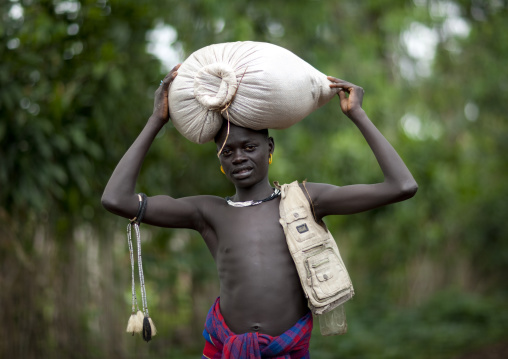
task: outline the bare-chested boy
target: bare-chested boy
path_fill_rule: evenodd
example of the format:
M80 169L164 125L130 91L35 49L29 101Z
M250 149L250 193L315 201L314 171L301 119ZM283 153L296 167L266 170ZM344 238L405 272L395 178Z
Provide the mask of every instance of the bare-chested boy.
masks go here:
M279 208L280 198L276 197L253 206L233 207L223 198L207 195L179 198L161 195L149 198L143 223L164 227L193 229L201 234L215 261L220 279L220 297L208 315L205 334L207 341L203 358L220 355L221 351L236 357L272 355L275 347L283 347L281 356L288 354L293 358L308 358L309 329L305 335L279 336L312 328L312 320L296 269L287 246L283 230L279 222ZM382 183L354 185L339 187L331 184L307 183L306 187L313 203L317 220L329 215L353 214L410 198L417 192L417 185L410 172L394 149L372 123L362 109L363 89L343 80L329 77L330 87L339 88L340 107L359 129L374 153L384 175ZM233 202L268 199L275 192L268 178L269 161L274 151L274 140L264 131L255 131L231 124L226 143L226 125L221 129L215 138L218 152L222 147L219 160L227 178L235 185L236 193L229 199ZM107 185L102 198L104 207L115 214L132 219L137 213L139 204L135 189L137 178L145 156L156 135L169 120L168 109L168 89L178 70L177 65L165 78L156 92L153 113L141 133L119 162ZM281 337L293 342L285 346Z

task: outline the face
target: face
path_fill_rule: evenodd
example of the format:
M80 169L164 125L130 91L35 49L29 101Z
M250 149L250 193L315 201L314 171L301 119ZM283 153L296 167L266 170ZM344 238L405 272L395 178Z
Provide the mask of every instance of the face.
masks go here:
M249 187L267 179L268 173L268 166L269 156L273 153L274 145L272 138L256 131L230 124L230 128L229 135L219 157L220 162L228 178L238 187ZM216 139L217 151L219 151L223 145L227 134L227 125L221 130Z

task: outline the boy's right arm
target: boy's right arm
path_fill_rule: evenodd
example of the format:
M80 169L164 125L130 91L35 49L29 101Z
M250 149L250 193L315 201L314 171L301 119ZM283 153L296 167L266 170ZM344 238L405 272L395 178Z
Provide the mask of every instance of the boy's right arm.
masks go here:
M102 197L102 204L108 211L127 218L132 218L136 216L139 206L139 200L135 190L136 183L144 158L156 135L169 120L168 99L169 86L177 74L178 66L177 64L165 78L155 93L154 110L147 123L137 138L119 162L107 184ZM199 229L200 223L200 215L197 207L196 197L176 199L169 196L157 196L149 198L143 222L163 227Z

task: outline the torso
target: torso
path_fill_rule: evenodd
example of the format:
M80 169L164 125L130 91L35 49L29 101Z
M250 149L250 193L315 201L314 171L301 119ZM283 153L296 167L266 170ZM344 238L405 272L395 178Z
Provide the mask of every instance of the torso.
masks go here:
M237 334L256 331L274 336L279 335L294 325L308 310L297 272L286 243L285 235L279 222L279 208L280 198L251 207L237 208L227 205L224 199L213 197L207 197L207 205L202 207L205 224L201 232L215 260L220 280L220 308L228 327Z

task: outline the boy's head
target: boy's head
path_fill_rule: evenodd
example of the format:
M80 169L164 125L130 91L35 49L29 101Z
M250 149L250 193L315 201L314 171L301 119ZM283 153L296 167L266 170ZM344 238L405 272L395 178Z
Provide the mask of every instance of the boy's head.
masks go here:
M228 128L228 121L224 121L221 128L215 137L215 142L220 163L226 175L236 186L245 187L254 185L263 180L267 180L269 160L274 150L274 143L273 138L269 137L267 129L261 130L254 130L242 127L229 123L229 131Z

